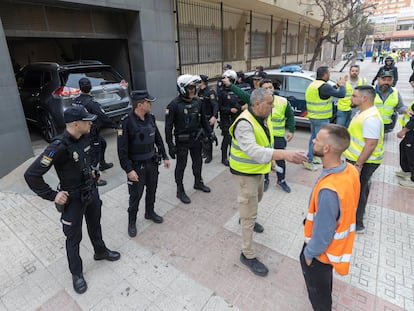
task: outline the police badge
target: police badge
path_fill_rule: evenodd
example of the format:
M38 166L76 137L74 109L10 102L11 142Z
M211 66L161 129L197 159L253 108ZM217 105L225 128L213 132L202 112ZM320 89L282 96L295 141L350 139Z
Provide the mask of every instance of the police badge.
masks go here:
M79 156L77 152L75 150L73 153L73 158L75 162L78 162L79 160Z

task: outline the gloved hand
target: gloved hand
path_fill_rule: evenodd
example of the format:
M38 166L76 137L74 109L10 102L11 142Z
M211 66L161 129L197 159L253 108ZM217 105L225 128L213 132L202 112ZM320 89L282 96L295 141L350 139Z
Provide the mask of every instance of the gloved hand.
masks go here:
M169 150L169 154L172 159L176 159L177 148L176 147L174 144L169 144L171 145L168 145Z
M209 139L211 142L215 142L215 146L218 146L218 140L214 132L211 132Z

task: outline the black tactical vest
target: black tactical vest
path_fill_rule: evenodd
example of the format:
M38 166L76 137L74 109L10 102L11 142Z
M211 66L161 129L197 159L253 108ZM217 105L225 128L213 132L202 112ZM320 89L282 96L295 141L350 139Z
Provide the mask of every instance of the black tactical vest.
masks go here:
M145 118L145 122L139 123L138 122L135 115L130 115L127 121L131 122L133 130L129 139L129 151L130 157L132 161L144 161L150 159L154 156L155 152L155 147L154 149L156 131L154 117L148 114Z

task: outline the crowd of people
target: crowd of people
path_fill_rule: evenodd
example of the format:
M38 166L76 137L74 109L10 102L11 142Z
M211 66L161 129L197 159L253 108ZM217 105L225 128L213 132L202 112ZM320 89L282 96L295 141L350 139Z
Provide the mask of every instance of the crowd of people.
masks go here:
M105 162L106 141L100 135L100 128L114 128L117 132L117 148L120 165L126 174L129 196L127 233L132 238L137 235L136 221L140 201L145 188L145 218L157 224L163 223L163 217L156 213L155 204L160 163L166 168L171 166L170 157L176 160L174 173L178 200L189 205L191 201L184 188L184 173L190 153L194 178L194 189L207 193L212 192L202 179L203 158L206 165L213 160L213 143L219 144L213 128L218 125L221 130L221 163L229 168L237 187L242 241L240 261L258 276L266 276L269 270L256 256L253 246L253 232L263 233L264 227L256 222L259 203L269 186L269 174L277 174L277 187L289 194L291 189L286 180L286 161L302 165L306 170L317 171L322 163L322 171L311 193L307 215L304 221L304 245L299 258L311 302L315 310L330 310L332 303L332 269L341 274L348 274L355 233L365 233L364 216L371 184L370 179L384 159L383 137L391 127L397 112L404 115L401 120L402 128L396 135L402 139L400 146L401 172L396 172L402 186L414 189L414 159L413 150L414 130L413 104L410 108L403 104L401 95L395 86L398 74L394 63L387 58L370 86L361 76L359 65L351 65L348 75L339 78L335 87L330 82L329 67L322 66L317 69L316 78L308 87L305 94L308 117L310 121L310 135L307 154L298 150L286 150L286 145L294 138L295 120L293 111L288 99L276 95L274 82L268 78L262 66L257 67L250 84L246 82L244 72L235 72L229 64L217 82L216 90L210 86L208 76L187 74L178 77L176 83L178 94L166 107L165 124L165 145L151 108L156 99L145 90L131 91L132 111L117 124L107 117L90 94L91 84L86 77L78 82L82 93L64 113L66 130L53 141L25 172L25 178L30 188L42 198L55 202L66 239L67 258L75 292L82 294L87 290L79 250L84 216L95 253L94 260L120 260L120 254L107 248L103 241L100 221L102 204L97 187L107 183L100 178L100 171L111 168L114 164ZM54 165L60 182L56 190L46 183L43 176ZM332 124L334 97L338 98L336 124Z

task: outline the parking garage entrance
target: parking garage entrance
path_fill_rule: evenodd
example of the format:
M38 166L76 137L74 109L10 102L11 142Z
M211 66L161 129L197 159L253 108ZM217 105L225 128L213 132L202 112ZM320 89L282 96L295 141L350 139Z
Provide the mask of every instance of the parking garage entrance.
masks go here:
M128 82L132 83L129 58L128 39L131 32L137 32L133 28L139 13L127 11L104 9L97 9L96 7L68 4L64 6L55 7L50 5L24 2L20 3L16 1L12 2L0 0L0 14L12 62L15 70L27 64L40 61L55 62L61 64L73 61L86 60L98 60L115 68Z

